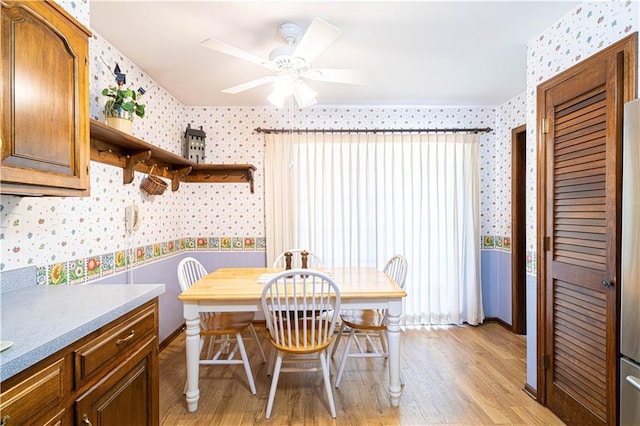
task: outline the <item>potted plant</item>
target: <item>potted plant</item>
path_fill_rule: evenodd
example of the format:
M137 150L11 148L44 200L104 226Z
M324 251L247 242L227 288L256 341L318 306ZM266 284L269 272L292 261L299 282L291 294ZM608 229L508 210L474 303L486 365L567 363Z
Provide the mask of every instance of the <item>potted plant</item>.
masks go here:
M145 105L140 103L140 99L146 91L141 87L136 90L123 87L126 83L125 75L119 72L117 65L115 73L117 86L110 86L102 90L102 95L109 98L105 104L104 112L107 124L111 126L127 133L131 133L131 127L134 115L144 119L145 113Z

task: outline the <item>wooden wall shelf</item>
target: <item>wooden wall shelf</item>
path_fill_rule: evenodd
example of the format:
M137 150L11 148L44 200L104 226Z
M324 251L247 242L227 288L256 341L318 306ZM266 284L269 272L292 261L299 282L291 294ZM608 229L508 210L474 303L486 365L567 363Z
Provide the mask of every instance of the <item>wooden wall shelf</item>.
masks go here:
M251 193L254 193L253 174L257 167L250 164L198 164L176 154L169 152L135 137L122 132L96 120L90 119L91 160L123 168L123 183L127 184L133 181L135 171L149 174L153 166L153 174L171 180L172 191L178 191L180 182L189 182L214 183L218 182L235 183L249 182Z

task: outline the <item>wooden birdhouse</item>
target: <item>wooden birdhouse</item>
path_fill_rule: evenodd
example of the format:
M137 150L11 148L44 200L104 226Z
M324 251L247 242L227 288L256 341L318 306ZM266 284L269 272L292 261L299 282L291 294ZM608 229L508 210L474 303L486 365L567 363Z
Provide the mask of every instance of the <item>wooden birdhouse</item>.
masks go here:
M184 157L198 164L204 163L205 157L205 141L206 135L201 126L199 130L191 128L189 123L188 125L185 134Z

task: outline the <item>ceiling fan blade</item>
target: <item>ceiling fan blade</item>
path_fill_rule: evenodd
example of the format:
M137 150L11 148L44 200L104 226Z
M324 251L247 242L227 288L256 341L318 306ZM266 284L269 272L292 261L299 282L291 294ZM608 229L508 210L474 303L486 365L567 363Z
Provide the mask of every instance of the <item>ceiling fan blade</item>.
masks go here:
M274 81L277 78L274 76L267 76L254 80L235 86L231 87L221 90L221 92L231 94L236 94Z
M216 51L232 56L251 62L267 67L268 67L269 61L238 48L230 45L218 40L211 39L207 39L203 41L202 40L201 45Z
M329 23L319 18L314 18L306 31L298 43L293 56L303 57L308 63L312 62L315 58L334 42L341 35L341 30Z
M311 80L331 82L335 83L354 84L366 84L365 74L360 71L348 69L317 68L313 68L303 76Z

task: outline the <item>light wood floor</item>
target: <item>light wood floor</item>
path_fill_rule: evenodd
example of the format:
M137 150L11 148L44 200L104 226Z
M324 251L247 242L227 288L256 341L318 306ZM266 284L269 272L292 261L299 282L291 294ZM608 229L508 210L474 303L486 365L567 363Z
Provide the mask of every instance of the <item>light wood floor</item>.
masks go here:
M334 391L338 419L332 419L329 413L320 373L286 373L281 375L270 421L263 420L271 381L266 375L267 366L261 362L254 344L247 342L257 389L257 395L250 394L242 366L202 366L200 370L200 397L198 410L194 413L187 412L183 390L186 377L184 339L183 333L160 353L160 424L173 426L186 425L305 424L316 425L332 424L343 425L433 425L446 424L469 425L563 425L561 421L547 409L541 406L522 390L525 380L525 338L511 333L497 324L490 323L479 327L455 326L407 330L402 333L402 360L401 369L405 384L399 407L391 407L387 392L388 376L385 359L350 359L341 386ZM264 338L263 348L268 355L269 348L264 327L256 326L259 335ZM337 372L339 358L337 352L332 371Z

